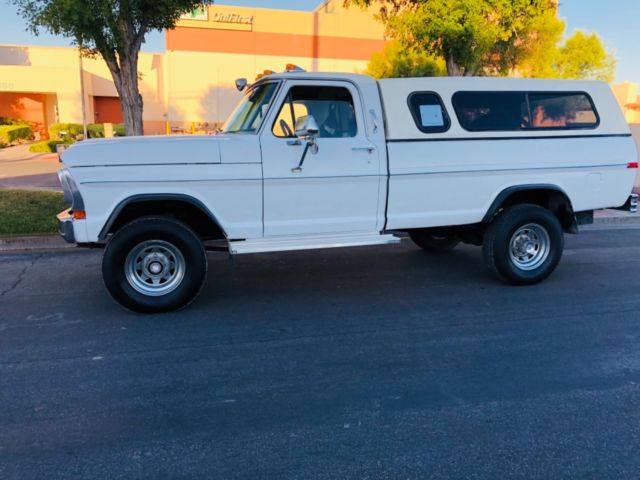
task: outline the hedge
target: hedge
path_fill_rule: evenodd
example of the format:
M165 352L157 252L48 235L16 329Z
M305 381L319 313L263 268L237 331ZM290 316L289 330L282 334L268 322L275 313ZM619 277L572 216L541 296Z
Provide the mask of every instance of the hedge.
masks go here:
M25 120L8 117L0 117L0 125L21 126L31 126L30 122Z
M0 144L8 145L13 143L19 140L28 140L34 136L32 130L29 126L19 125L14 126L10 125L8 126L0 126Z
M75 141L78 136L83 135L84 131L82 124L70 123L57 123L51 125L48 130L49 134L51 140L56 141L62 141L65 143L71 143ZM65 133L62 136L61 133Z
M49 140L51 141L44 141L32 144L29 148L29 151L33 153L56 153L56 146L62 144L67 145L71 144L67 142Z
M90 124L87 128L89 138L104 138L104 124ZM113 124L113 131L115 136L125 136L125 128L124 124Z
M84 130L82 124L70 123L58 123L50 126L49 131L50 139L56 141L61 141L65 143L73 143L80 136L84 134ZM104 124L88 124L87 128L88 138L104 138ZM113 127L115 136L125 136L125 129L124 124L114 124ZM60 134L64 132L64 136Z

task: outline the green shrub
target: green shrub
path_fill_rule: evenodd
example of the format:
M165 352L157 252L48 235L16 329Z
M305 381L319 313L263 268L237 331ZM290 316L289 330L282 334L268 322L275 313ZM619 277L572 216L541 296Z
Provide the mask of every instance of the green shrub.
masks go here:
M34 136L32 130L29 126L17 125L5 125L0 127L0 144L4 144L6 145L11 144L19 140L28 140Z
M12 118L8 117L0 117L0 125L22 126L32 126L31 122L25 120Z
M50 126L48 130L49 134L51 140L57 141L61 141L65 143L72 143L76 140L78 136L83 135L84 131L82 124L70 123L58 123Z
M89 124L87 128L89 138L104 138L104 124ZM125 129L124 124L113 124L114 136L125 136Z
M51 140L49 141L44 141L32 144L29 148L29 151L33 153L56 153L56 146L62 144L67 145L71 144L69 142L55 141Z

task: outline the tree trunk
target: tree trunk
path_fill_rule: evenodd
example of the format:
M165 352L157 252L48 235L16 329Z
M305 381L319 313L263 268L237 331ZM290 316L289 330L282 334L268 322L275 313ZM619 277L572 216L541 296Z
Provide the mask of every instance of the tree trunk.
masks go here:
M120 58L121 74L121 83L120 100L124 118L126 136L144 135L143 118L143 99L139 91L138 72L138 52L133 52Z
M461 67L456 61L452 54L449 54L446 59L446 64L447 72L448 76L463 76L463 72Z
M143 99L139 92L138 71L138 52L139 46L134 46L130 52L120 53L117 54L111 51L101 52L101 53L109 68L113 78L117 92L119 96L125 124L125 132L127 136L135 136L144 135L143 118Z

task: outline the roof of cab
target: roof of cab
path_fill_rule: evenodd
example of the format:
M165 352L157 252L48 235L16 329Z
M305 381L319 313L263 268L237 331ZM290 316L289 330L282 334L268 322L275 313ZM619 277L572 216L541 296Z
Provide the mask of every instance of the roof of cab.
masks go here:
M271 80L318 80L329 81L333 80L340 81L349 81L358 84L374 83L377 81L370 76L362 74L338 72L317 72L295 71L290 72L276 73L266 75L256 82L255 84Z

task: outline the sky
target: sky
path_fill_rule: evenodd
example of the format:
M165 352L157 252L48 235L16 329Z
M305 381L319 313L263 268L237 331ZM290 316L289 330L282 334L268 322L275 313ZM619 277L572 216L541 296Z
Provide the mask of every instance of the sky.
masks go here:
M640 10L640 0L560 0L560 16L567 22L567 33L579 29L589 32L598 32L607 47L615 52L618 60L618 66L616 74L616 82L627 80L640 83ZM69 46L70 42L66 39L43 34L37 37L25 31L25 22L17 16L15 8L9 5L6 0L0 0L0 44ZM310 10L322 2L317 0L222 0L217 3L228 5ZM157 52L164 52L164 34L152 32L142 50Z

